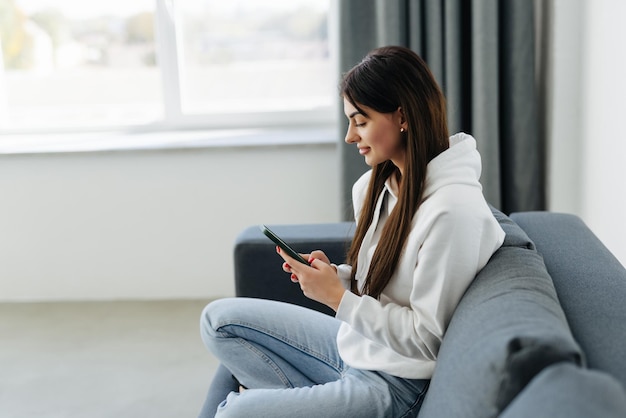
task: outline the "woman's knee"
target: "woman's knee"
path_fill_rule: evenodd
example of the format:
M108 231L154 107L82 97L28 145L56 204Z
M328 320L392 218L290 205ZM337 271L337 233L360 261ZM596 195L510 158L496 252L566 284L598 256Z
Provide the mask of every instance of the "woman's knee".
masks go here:
M236 297L230 298L218 299L208 304L203 310L200 321L201 335L206 344L210 340L222 340L231 336L227 330L234 330L230 325L252 324L267 316L266 312L272 310L271 302L263 300Z
M200 320L200 328L203 341L208 345L209 341L219 338L222 336L219 332L220 328L228 324L228 318L232 318L232 307L235 303L234 298L216 300L210 303L203 309Z

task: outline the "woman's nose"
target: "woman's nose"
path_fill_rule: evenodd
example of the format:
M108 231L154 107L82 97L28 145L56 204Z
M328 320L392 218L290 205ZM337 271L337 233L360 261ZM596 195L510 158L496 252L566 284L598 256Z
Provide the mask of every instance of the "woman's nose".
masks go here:
M354 143L358 141L358 138L350 127L349 127L346 133L346 135L344 139L345 142L349 144Z

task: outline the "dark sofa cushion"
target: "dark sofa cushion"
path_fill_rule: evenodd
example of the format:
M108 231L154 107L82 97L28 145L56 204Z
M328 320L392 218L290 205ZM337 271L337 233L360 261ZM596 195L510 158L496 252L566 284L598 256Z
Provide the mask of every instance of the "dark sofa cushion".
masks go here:
M582 417L622 418L626 417L626 393L620 383L610 375L594 370L584 369L568 363L559 363L544 370L527 386L502 414L501 418L569 418Z
M543 260L526 234L506 216L494 210L494 214L507 234L503 246L498 250L469 287L453 316L440 348L437 365L427 394L420 412L420 417L496 417L524 387L531 380L546 367L558 362L583 363L582 353L571 334Z

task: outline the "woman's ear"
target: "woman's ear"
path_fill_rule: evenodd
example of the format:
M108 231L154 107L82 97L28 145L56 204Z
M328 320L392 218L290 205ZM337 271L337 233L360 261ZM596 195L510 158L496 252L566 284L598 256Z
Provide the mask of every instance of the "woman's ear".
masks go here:
M399 119L400 127L405 130L409 129L408 128L408 124L403 110L402 107L398 107L397 111Z

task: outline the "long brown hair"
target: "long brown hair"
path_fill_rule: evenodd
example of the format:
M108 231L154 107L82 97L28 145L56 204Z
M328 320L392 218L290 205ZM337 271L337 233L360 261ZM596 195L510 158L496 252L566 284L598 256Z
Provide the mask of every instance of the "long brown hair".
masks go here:
M387 220L372 259L362 293L378 298L391 279L396 268L411 228L412 220L421 202L427 165L431 160L449 147L445 98L427 65L415 52L403 47L389 46L373 50L344 76L341 85L341 93L356 109L364 113L361 106L369 107L380 113L391 113L401 108L408 126L404 139L406 153L403 177L401 181L397 204ZM357 268L358 253L366 233L373 220L376 202L382 191L386 180L392 175L400 175L398 168L389 160L373 167L367 193L347 259L352 266L353 291L357 293L354 279Z

